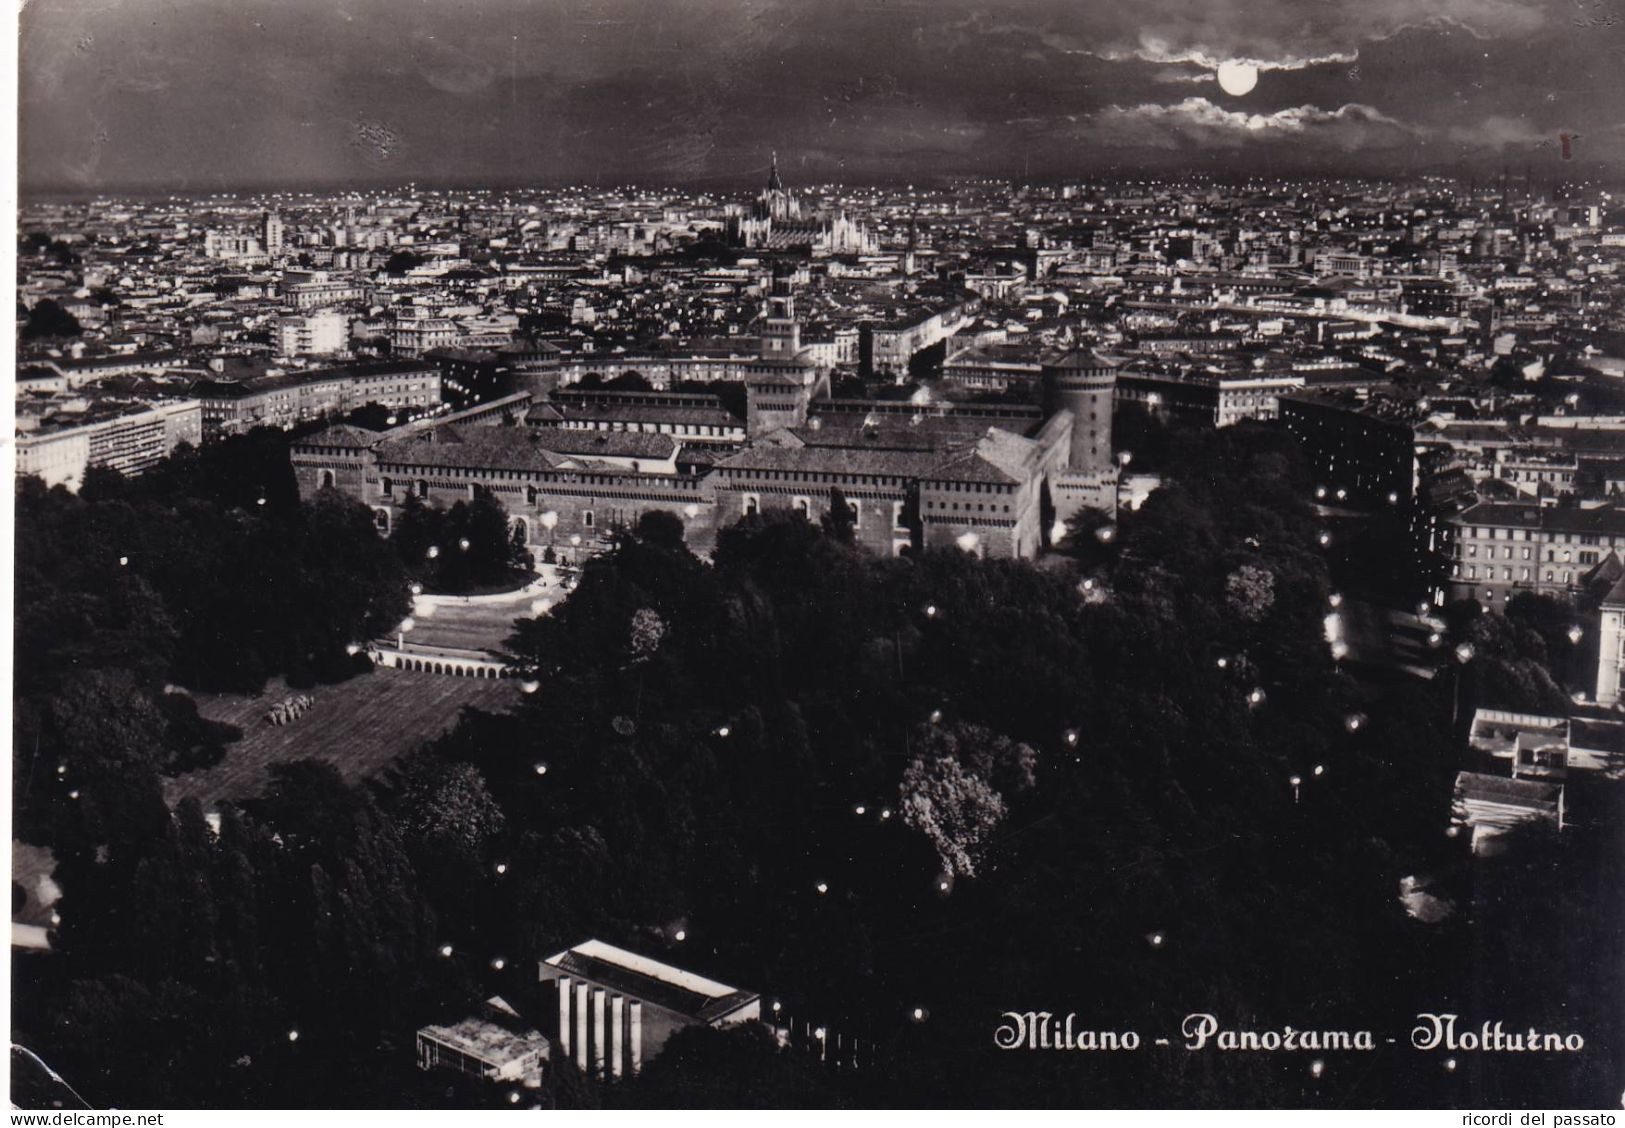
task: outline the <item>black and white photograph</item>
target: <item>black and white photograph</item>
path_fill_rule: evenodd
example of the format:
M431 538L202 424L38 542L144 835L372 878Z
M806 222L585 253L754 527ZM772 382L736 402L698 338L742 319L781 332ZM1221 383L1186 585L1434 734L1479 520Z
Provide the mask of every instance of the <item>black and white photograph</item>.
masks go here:
M267 1109L420 1113L855 1109L1216 1110L1422 1110L1438 1126L1613 1126L1625 1100L1625 0L22 0L16 11L11 257L9 638L12 1124L200 1126Z

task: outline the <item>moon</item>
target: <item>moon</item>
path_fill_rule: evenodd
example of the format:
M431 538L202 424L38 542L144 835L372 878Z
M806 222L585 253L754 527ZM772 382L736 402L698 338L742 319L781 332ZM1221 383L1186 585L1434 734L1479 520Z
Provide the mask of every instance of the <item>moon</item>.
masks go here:
M1247 94L1256 86L1258 75L1257 67L1250 63L1234 60L1220 64L1216 70L1218 84L1225 93L1239 97Z

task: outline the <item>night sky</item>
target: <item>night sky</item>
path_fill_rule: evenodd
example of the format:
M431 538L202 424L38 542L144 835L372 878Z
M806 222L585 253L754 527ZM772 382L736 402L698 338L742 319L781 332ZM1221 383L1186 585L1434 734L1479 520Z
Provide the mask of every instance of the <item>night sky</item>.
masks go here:
M1045 177L1177 172L1530 174L1539 182L1625 172L1625 0L489 0L30 0L21 18L21 174L24 190L311 188L419 183L467 186L631 181L729 188L759 180L776 148L788 183L928 180L950 174Z

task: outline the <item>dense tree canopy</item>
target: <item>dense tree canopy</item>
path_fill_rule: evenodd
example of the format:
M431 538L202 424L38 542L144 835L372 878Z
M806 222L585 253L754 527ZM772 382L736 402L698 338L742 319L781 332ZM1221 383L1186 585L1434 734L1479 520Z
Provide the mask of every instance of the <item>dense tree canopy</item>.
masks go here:
M346 648L399 621L408 609L407 576L374 531L367 510L333 494L301 506L283 456L276 472L273 439L261 432L198 452L183 449L148 476L128 483L109 471L91 475L78 496L27 477L17 485L17 583L14 767L19 828L28 836L48 839L62 802L64 772L111 754L173 773L217 759L234 732L200 721L184 694L164 691L171 682L194 689L257 692L271 675L284 674L294 683L343 679L357 670Z
M1299 1055L1007 1054L992 1044L1003 1011L1076 1010L1082 1025L1175 1037L1186 1013L1210 1012L1239 1027L1408 1031L1420 1002L1466 1010L1476 988L1461 920L1431 926L1408 917L1397 895L1404 876L1460 872L1462 841L1444 836L1457 757L1448 732L1451 684L1357 685L1331 657L1322 626L1331 585L1304 469L1278 432L1241 426L1214 435L1162 435L1166 484L1137 513L1074 523L1075 554L1036 565L941 550L879 558L797 515L771 511L722 530L710 563L690 554L674 521L649 518L586 567L567 601L515 624L510 658L537 687L511 714L470 713L373 787L349 784L321 764L283 767L264 797L222 810L217 835L194 804L166 811L157 779L165 760L204 741L183 703L163 702L160 684L205 653L237 679L317 657L404 606L403 566L452 541L437 513L410 511L387 549L347 502L261 506L227 483L155 497L112 481L98 499L22 487L19 589L52 613L19 618L19 646L39 663L20 680L18 738L38 745L18 783L49 793L64 895L49 1047L117 1104L414 1103L409 1032L495 990L524 989L539 957L596 936L765 993L791 1017L868 1047L863 1071L822 1070L760 1029L684 1032L635 1084L601 1087L560 1064L540 1098L556 1106L627 1105L1411 1105L1457 1101L1456 1081L1333 1054L1313 1083ZM1535 607L1470 622L1452 612L1452 633L1477 640L1467 694L1501 678L1548 700L1549 615ZM1572 991L1524 999L1525 1020L1554 1027ZM1545 1104L1572 1093L1531 1072L1516 1096ZM266 575L273 595L249 596L241 576ZM211 600L230 588L253 615Z

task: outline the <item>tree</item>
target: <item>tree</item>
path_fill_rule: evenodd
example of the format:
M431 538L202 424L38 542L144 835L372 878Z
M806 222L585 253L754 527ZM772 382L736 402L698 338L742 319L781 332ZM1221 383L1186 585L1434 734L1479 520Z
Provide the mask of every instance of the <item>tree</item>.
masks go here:
M821 526L826 534L836 541L843 544L853 544L855 537L856 516L855 508L839 487L832 487L829 496L829 510L821 517Z
M1246 623L1258 623L1267 616L1274 603L1274 575L1268 569L1246 563L1227 577L1225 588L1226 603L1232 612Z
M770 1030L761 1024L750 1023L721 1029L695 1025L676 1032L667 1042L659 1056L649 1064L633 1083L633 1099L639 1107L755 1109L835 1107L834 1074L778 1044Z
M643 374L634 370L627 370L606 381L603 386L607 389L613 390L636 391L650 391L654 390L653 386Z
M406 250L399 250L392 253L386 260L383 268L385 273L395 276L403 276L411 270L423 264L424 260L419 254Z
M409 772L398 801L401 829L408 845L431 851L451 851L470 858L478 858L489 842L501 834L505 816L492 797L479 770L467 762L445 763L433 757L421 757Z
M636 537L643 542L675 551L682 550L685 546L686 529L680 517L668 510L650 510L641 515L634 529Z
M666 623L654 609L646 607L637 610L632 616L628 648L635 662L647 661L659 648L668 628Z
M41 300L30 310L27 321L20 335L24 340L75 337L82 335L82 327L76 318L53 299L46 298Z
M937 851L945 872L962 876L976 876L986 844L1007 813L1003 799L984 779L967 771L959 761L945 756L916 756L905 771L900 787L902 817L907 825L925 834Z

